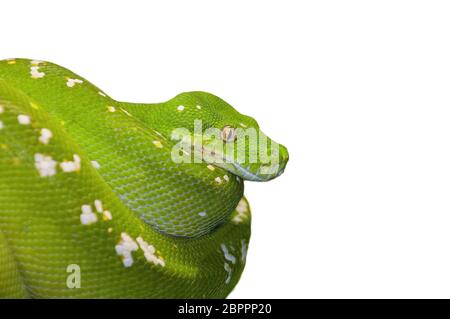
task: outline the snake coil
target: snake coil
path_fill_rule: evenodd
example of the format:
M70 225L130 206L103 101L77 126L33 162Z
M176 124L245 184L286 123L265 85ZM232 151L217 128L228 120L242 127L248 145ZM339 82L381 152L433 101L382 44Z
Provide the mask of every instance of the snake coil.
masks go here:
M85 79L64 68L48 62L23 59L0 60L0 297L39 298L225 298L237 283L244 268L249 241L251 216L248 202L243 196L244 180L269 180L283 173L288 158L287 149L269 139L269 144L279 146L269 165L257 156L253 163L239 162L229 158L226 163L215 163L211 158L224 157L220 147L235 144L244 139L237 129L254 129L260 136L264 136L255 120L239 113L223 100L205 92L183 93L164 103L148 104L128 103L115 101ZM185 132L194 132L199 122L202 129L219 129L218 140ZM245 157L253 154L247 145L242 147ZM207 145L221 146L212 152ZM180 127L184 133L174 133ZM174 161L176 155L183 160Z

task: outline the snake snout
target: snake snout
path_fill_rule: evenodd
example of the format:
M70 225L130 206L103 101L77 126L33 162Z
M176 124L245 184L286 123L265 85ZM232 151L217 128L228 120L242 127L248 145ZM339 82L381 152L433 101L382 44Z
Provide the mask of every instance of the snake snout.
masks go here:
M288 161L289 161L289 155L288 151L286 147L282 145L280 145L280 169L277 176L280 176L284 171Z

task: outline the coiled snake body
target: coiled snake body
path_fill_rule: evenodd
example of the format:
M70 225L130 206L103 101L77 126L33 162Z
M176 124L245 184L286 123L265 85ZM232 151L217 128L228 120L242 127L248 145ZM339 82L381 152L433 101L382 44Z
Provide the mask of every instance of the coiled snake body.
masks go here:
M217 147L235 144L244 139L236 128L253 128L264 137L255 120L239 113L219 97L203 92L183 93L164 103L152 104L127 103L115 101L86 80L66 69L48 62L23 59L0 60L0 297L67 298L225 298L237 283L243 270L250 236L250 210L243 193L243 180L269 180L283 173L289 155L284 147L269 140L269 144L280 146L270 165L256 157L254 162L237 162L233 156L220 164L211 159L226 156ZM195 124L203 130L218 128L220 140L195 134L188 136L186 132L195 132ZM253 151L244 145L242 150L248 157ZM213 152L209 148L213 143L217 148Z

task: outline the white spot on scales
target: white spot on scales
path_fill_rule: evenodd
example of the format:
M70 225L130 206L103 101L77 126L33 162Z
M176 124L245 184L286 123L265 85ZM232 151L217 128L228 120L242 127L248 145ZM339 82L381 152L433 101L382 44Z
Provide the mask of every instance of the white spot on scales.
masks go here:
M22 125L29 125L31 122L31 118L27 115L20 114L22 115L18 115L17 120L18 118L18 123Z
M143 251L144 253L144 257L145 257L147 261L151 262L156 265L159 265L163 267L165 266L165 262L164 261L161 257L157 257L155 254L156 251L154 246L149 244L145 241L144 241L142 237L137 237L136 241L138 242L139 246Z
M67 78L67 82L66 83L67 87L73 88L71 87L73 87L77 84L82 84L83 82L82 80L78 79Z
M56 174L56 168L57 162L53 160L51 156L47 156L39 153L34 154L35 162L35 166L39 173L41 177L45 177L52 176Z
M101 200L95 200L94 203L94 205L96 209L96 211L101 213L102 211L103 213L103 205Z
M117 245L116 244L115 248L117 255L121 256L124 267L131 267L134 261L132 255L132 251L137 251L139 247L136 243L129 235L122 231L121 235L121 239Z
M81 223L84 225L89 225L97 222L97 215L93 213L91 205L82 205L81 208L82 214L81 212L80 219Z
M99 169L101 167L99 163L97 161L93 160L94 161L91 161L92 166L96 169Z
M224 265L224 269L227 273L227 277L225 281L226 284L229 284L231 280L232 270L229 264L225 262Z
M45 76L45 73L40 71L39 70L39 66L34 65L36 66L31 66L30 70L30 74L33 79L37 79L41 78Z
M53 136L52 132L48 129L46 128L42 128L40 132L40 134L39 141L43 144L48 144L50 140Z
M112 215L110 211L106 210L103 209L103 205L102 201L97 199L97 200L94 201L94 205L97 212L102 214L103 220L112 220Z
M112 220L112 213L111 215L110 211L106 210L103 213L103 220Z
M230 253L226 245L225 244L221 244L220 246L224 255L225 259L233 264L237 263L236 262L236 257ZM226 285L227 284L231 281L232 269L229 263L227 262L224 263L224 268L227 273L227 277L225 281Z
M225 244L221 244L220 246L223 252L224 256L226 260L231 262L233 264L237 263L236 262L236 257L230 253L226 245Z
M72 172L76 172L80 170L81 166L81 161L80 157L76 154L74 154L73 157L73 161L64 161L60 163L60 166L64 173L65 172L67 173Z
M237 215L233 217L232 222L234 222L236 224L243 222L244 219L248 218L247 214L248 212L248 205L246 201L242 198L239 202L235 210L238 214Z

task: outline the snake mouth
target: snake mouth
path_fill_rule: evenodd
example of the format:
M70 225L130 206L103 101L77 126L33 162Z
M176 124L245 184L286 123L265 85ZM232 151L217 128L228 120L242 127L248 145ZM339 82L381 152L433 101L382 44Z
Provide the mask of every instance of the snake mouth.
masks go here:
M172 158L175 162L204 163L221 168L245 180L262 182L271 180L279 176L283 173L289 158L288 150L282 145L272 141L270 143L270 147L260 148L258 144L249 145L236 143L225 143L221 140L215 139L202 138L202 136L192 136L189 131L171 138L178 141L172 152ZM177 157L177 160L174 159L173 154L183 153L183 159Z
M224 152L219 152L215 149L211 149L204 145L193 146L194 153L202 156L203 161L209 164L223 169L245 180L261 182L273 179L281 175L284 171L289 158L287 149L283 146L278 144L279 148L279 151L264 162L242 162L235 160L236 156L227 156Z

